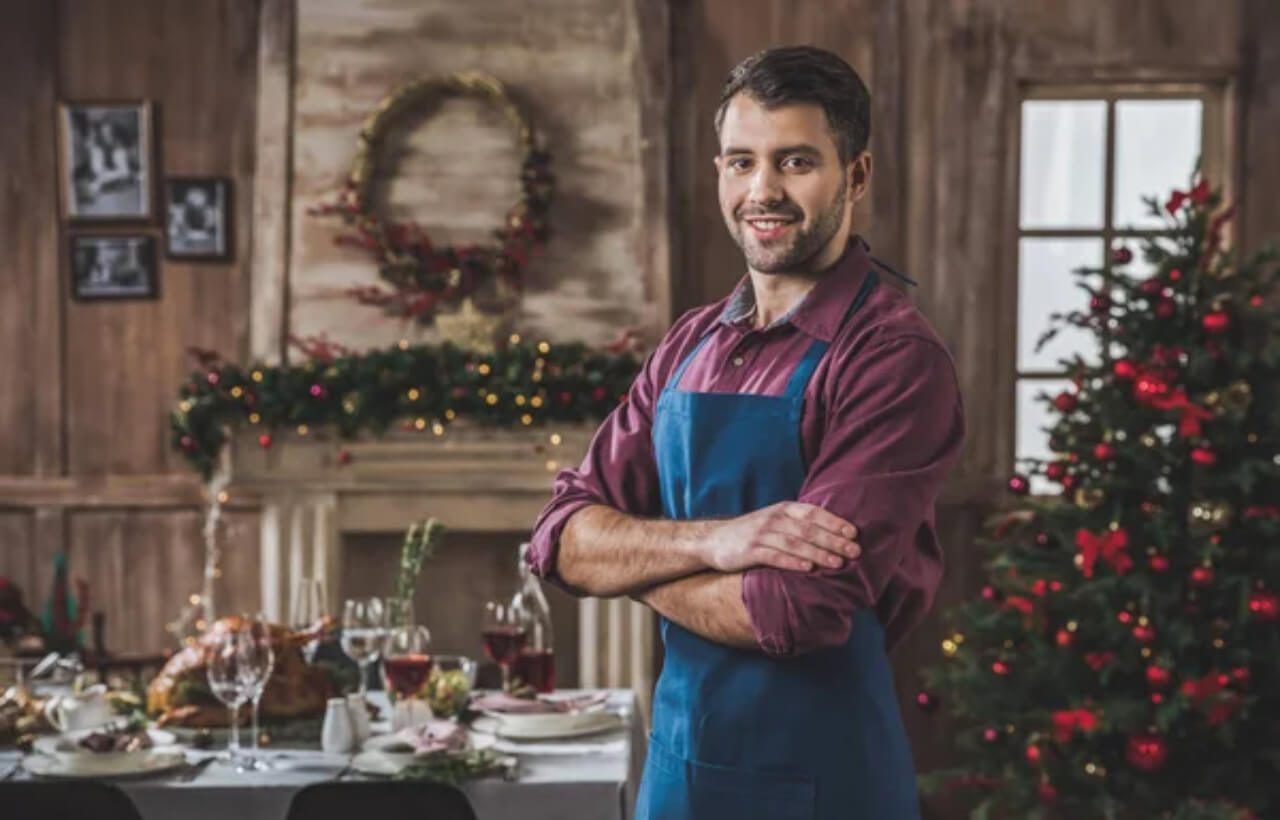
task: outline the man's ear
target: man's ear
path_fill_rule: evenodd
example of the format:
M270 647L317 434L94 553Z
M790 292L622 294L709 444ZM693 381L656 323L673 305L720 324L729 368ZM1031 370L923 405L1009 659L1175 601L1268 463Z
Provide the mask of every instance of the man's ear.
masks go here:
M865 150L848 163L846 167L847 184L851 198L855 201L865 193L870 182L872 171L872 158L869 151Z

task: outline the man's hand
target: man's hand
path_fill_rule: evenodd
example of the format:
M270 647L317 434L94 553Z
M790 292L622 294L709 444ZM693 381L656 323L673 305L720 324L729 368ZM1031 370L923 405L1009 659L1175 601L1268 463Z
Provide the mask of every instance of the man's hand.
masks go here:
M816 567L840 568L847 559L857 558L861 549L854 539L858 532L852 524L820 507L799 502L784 501L732 519L714 523L703 535L701 549L704 561L712 568L723 573L737 572L755 566L767 566L796 571L808 571Z

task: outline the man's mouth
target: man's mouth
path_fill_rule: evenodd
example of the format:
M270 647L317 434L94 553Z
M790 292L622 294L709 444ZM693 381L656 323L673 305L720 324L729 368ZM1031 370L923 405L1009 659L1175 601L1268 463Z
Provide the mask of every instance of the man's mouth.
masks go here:
M786 233L799 221L794 218L773 215L748 217L744 220L755 236L762 241L768 241L778 239Z

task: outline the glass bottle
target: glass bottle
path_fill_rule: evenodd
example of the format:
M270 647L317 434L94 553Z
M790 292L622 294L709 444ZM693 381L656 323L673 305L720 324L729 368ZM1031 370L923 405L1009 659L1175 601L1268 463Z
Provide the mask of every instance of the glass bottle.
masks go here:
M520 544L518 552L518 569L521 582L511 602L512 609L524 612L523 618L528 636L515 659L512 674L517 689L523 683L542 693L552 692L555 687L555 675L553 633L550 609L538 579L531 570L526 559L530 545L526 542Z

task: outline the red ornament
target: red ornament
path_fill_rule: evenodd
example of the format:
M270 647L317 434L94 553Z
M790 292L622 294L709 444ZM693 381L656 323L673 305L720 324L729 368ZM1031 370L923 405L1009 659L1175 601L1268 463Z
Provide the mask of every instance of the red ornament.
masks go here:
M1249 610L1254 619L1263 622L1274 622L1280 619L1280 599L1274 594L1264 590L1258 590L1251 594L1248 603Z
M1060 647L1070 647L1074 639L1072 633L1065 629L1059 629L1056 633L1055 638L1056 644Z
M340 466L344 466L348 464L352 461L352 455L350 451L346 449L341 449L337 455L337 460Z
M1251 678L1250 668L1246 667L1237 667L1232 670L1231 675L1233 681L1240 687L1247 687Z
M606 388L600 385L593 390L593 399L596 401L603 401L608 396L608 392Z
M187 452L191 452L195 450L195 441L190 435L183 435L180 440L180 444L183 450Z
M1209 447L1203 446L1194 448L1191 452L1191 458L1197 464L1203 466L1211 466L1216 464L1217 458L1215 451Z
M1039 747L1033 744L1026 746L1025 752L1025 756L1028 762L1035 764L1039 763L1042 755Z
M1109 297L1104 294L1094 294L1090 300L1090 308L1093 312L1098 313L1106 311L1110 308L1111 304Z
M1164 700L1164 695L1159 692L1151 693L1150 698L1151 702L1155 705L1161 704Z
M1132 261L1133 255L1131 250L1124 246L1118 246L1112 250L1112 263L1116 265L1122 265L1127 264Z
M1002 593L993 586L987 585L982 588L981 595L986 600L994 602L999 602L1003 597Z
M1154 689L1164 689L1171 683L1171 675L1169 671L1157 665L1153 664L1146 668L1146 678L1149 685Z
M1264 302L1263 297L1259 294L1254 294L1249 298L1249 302L1250 306L1257 308L1262 306Z
M1009 674L1010 668L1008 664L1000 660L998 660L993 662L991 667L994 674L1001 676L1005 676Z
M1170 299L1161 299L1156 304L1154 310L1155 315L1159 318L1165 319L1173 317L1176 312L1176 304Z
M1000 731L994 727L988 727L983 730L982 738L985 743L992 744L999 740L1000 736Z
M1163 573L1167 571L1169 567L1169 563L1168 559L1165 555L1157 553L1149 557L1149 565L1152 572L1159 573Z
M1204 588L1209 586L1213 583L1214 577L1214 572L1212 567L1202 565L1193 568L1189 576L1190 583L1195 586Z
M1115 456L1116 452L1114 446L1106 442L1101 442L1094 447L1093 452L1095 459L1102 461L1111 461Z
M1024 476L1020 474L1015 474L1009 478L1007 485L1009 492L1015 495L1026 495L1029 491L1029 480Z
M1036 545L1042 548L1047 548L1052 545L1052 541L1047 532L1038 532L1035 537Z
M206 375L206 379L209 385L217 387L221 380L220 373L216 371L209 371Z
M1118 378L1126 380L1134 379L1137 375L1138 371L1136 365L1130 359L1119 359L1114 363L1112 368L1114 375Z
M1123 610L1117 613L1117 620L1121 623L1126 625L1132 622L1133 617L1132 613L1126 610Z
M1076 476L1068 474L1062 477L1059 482L1065 492L1069 492L1074 489L1078 482Z
M1164 282L1157 277L1152 277L1140 283L1139 288L1141 293L1147 296L1158 296L1163 292L1165 287Z
M273 443L272 435L263 432L258 438L258 443L263 449L267 449L271 447Z
M1046 477L1053 481L1060 481L1062 477L1066 474L1067 465L1062 462L1053 462L1046 466L1045 473Z
M1230 329L1231 323L1231 318L1229 314L1224 311L1218 310L1213 310L1206 314L1201 321L1202 326L1207 333L1223 333Z
M1053 404L1056 409L1064 413L1069 413L1075 410L1078 405L1078 397L1074 394L1069 392L1063 391L1056 396L1053 400Z
M323 398L327 395L327 391L323 385L316 383L318 384L312 384L309 389L309 394L314 398L319 399Z
M1173 282L1177 282L1181 280L1183 274L1180 269L1174 268L1169 271L1168 276L1169 281Z
M1127 743L1126 758L1131 765L1140 770L1148 772L1153 772L1162 768L1168 758L1168 750L1165 738L1153 732L1130 736Z
M1037 785L1037 794L1038 798L1042 803L1049 804L1054 803L1058 797L1058 793L1055 787L1047 781L1043 781Z
M1090 652L1085 654L1084 659L1088 666L1095 671L1100 671L1114 661L1115 657L1115 653L1110 651L1101 651L1099 652Z
M1139 401L1151 401L1162 398L1169 393L1170 388L1168 383L1157 375L1145 373L1137 378L1134 385L1134 394Z
M1153 627L1149 625L1138 625L1133 628L1132 633L1135 639L1143 643L1149 643L1155 640L1156 633Z

